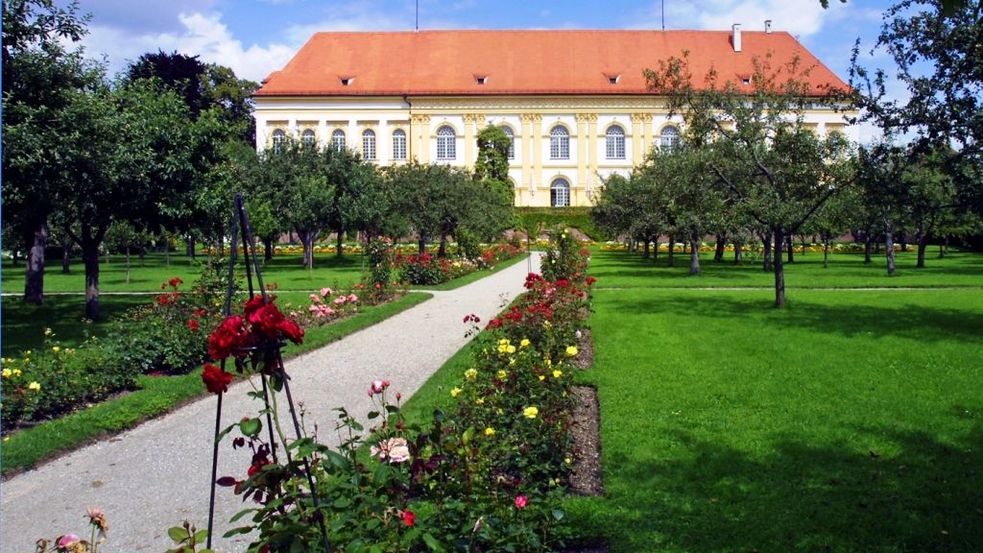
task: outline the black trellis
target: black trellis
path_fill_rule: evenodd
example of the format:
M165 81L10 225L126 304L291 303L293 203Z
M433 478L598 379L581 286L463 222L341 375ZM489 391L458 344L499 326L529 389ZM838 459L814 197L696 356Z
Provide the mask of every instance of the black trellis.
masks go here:
M254 238L250 226L242 195L237 193L234 203L234 211L231 221L231 249L228 268L228 284L222 313L226 317L231 316L239 235L242 240L245 272L249 299L253 299L258 292L266 303L270 301L264 286ZM288 406L297 439L303 438L302 431L293 400L289 383L290 377L286 373L282 357L283 341L263 344L251 349L255 353L262 353L265 366L260 375L271 453L274 463L277 463L277 442L274 435L269 394L278 392L268 381L268 377L274 377L286 396ZM206 546L210 549L212 545L218 458L221 429L222 402L224 393L219 393L217 399L208 518L208 534ZM324 550L328 553L332 551L308 457L303 457L303 465L323 542ZM288 463L293 462L288 448L286 442L283 446ZM220 361L223 373L226 368L227 358Z

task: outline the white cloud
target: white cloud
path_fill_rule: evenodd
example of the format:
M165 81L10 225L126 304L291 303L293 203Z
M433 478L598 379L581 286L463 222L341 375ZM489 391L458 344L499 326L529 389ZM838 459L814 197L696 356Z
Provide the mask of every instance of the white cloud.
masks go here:
M92 25L90 35L83 41L87 54L98 59L106 57L111 73L124 69L128 62L136 59L145 52L160 50L167 52L174 51L187 55L198 55L202 61L219 64L231 67L239 77L259 81L272 71L283 66L296 51L298 45L273 43L265 45L254 44L247 46L233 36L218 14L182 13L178 17L182 27L182 31L136 35L117 28Z
M696 29L729 30L734 23L741 23L745 30L763 30L765 20L771 19L774 31L785 31L798 36L809 36L820 32L826 22L845 17L851 6L831 1L829 9L823 9L818 0L685 0L681 2L666 2L665 9L666 29ZM629 24L633 28L661 29L661 3L657 2Z

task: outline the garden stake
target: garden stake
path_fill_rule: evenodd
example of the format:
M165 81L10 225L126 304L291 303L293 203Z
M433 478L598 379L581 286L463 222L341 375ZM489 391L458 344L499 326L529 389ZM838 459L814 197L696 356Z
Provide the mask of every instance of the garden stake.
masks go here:
M208 531L206 548L211 549L212 540L217 474L217 467L219 448L219 436L221 429L221 418L223 393L217 394L216 420L213 441L213 451L211 475L211 484L208 515ZM234 269L236 257L236 227L237 217L234 213L230 224L232 238L228 274L226 298L223 307L223 316L228 317L231 313L231 302L234 289ZM221 368L224 373L226 366L226 359L221 359Z
M268 299L263 281L257 253L242 195L238 193L235 198L235 207L239 222L239 229L242 233L246 272L250 299L255 296L252 278L254 272L260 292L265 304ZM263 363L273 362L274 369L279 375L285 392L297 439L302 439L301 430L288 383L289 377L285 371L281 352L282 344L277 344L266 355L268 356ZM322 537L322 540L326 553L332 552L327 529L320 508L320 503L309 460L304 456L303 461L306 477L310 487L311 496ZM273 435L272 418L265 374L261 374L268 427L270 434L271 450L276 461L275 451L276 445ZM284 450L289 459L289 449L284 442Z

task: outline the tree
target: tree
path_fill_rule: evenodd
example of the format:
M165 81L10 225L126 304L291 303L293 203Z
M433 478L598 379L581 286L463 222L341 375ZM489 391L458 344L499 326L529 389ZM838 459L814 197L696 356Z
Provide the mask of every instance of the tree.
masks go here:
M514 203L514 188L511 183L508 176L509 165L508 154L512 145L510 139L501 128L489 125L477 133L477 140L478 154L475 164L475 178L486 183L490 187L505 196L509 201L510 205Z
M919 148L936 144L951 144L958 153L949 162L953 165L962 165L962 158L972 158L970 165L977 168L974 178L955 181L961 186L960 195L965 205L983 214L983 189L979 169L983 138L983 50L979 46L983 32L980 0L939 1L935 0L902 0L886 11L878 40L870 52L886 51L893 59L897 68L893 75L882 69L871 71L859 64L860 43L855 47L850 73L854 99L864 110L864 119L874 122L889 141L902 134L915 134ZM902 98L892 97L888 92L887 84L890 77L897 79L907 89Z
M782 308L786 302L782 252L786 237L796 232L844 184L831 181L829 161L843 158L848 145L843 137L835 133L824 138L817 137L803 124L803 114L808 105L828 101L823 91L812 90L807 83L808 69L802 69L800 59L794 59L784 66L773 68L769 57L754 59L750 88L722 78L712 69L706 76L701 87L693 86L696 80L688 70L687 53L681 58L673 57L660 63L659 70L645 70L650 90L667 96L670 113L681 113L686 120L688 137L713 150L706 158L707 166L726 190L729 197L772 235L774 240L775 305Z
M83 62L80 52L68 52L63 46L64 42L76 43L84 36L87 17L79 15L75 3L63 8L56 6L53 0L3 0L2 61L3 152L2 157L4 218L5 226L29 249L25 277L24 300L38 305L43 301L44 253L48 238L48 218L54 208L48 186L63 177L67 170L58 154L67 129L59 124L65 121L61 113L69 102L73 91L92 82L99 75Z
M882 226L884 232L888 275L893 276L896 270L894 246L895 228L907 201L907 186L903 179L908 167L907 153L903 147L887 143L879 143L869 147L860 147L858 154L857 178L859 186L863 187L867 197L874 201L880 218L879 222Z
M127 76L130 81L142 79L157 79L161 82L164 89L172 91L182 98L189 111L192 118L197 119L200 113L209 107L209 102L204 93L204 85L203 78L206 73L206 65L199 60L198 56L189 56L175 52L169 54L160 50L156 53L145 53L135 62L131 64L127 72Z
M201 142L210 138L195 125L190 123L187 109L179 97L144 81L115 87L103 83L90 90L76 91L61 115L60 125L73 131L62 141L59 153L67 170L65 177L48 190L66 222L66 230L82 251L86 281L86 316L93 319L100 318L99 291L99 249L111 224L115 221L130 221L153 229L176 199L184 198L196 175L196 156Z
M917 245L917 268L924 268L928 239L944 221L947 213L957 208L957 192L954 179L946 171L946 161L950 154L948 149L938 148L931 151L917 153L914 161L905 172L902 179L907 189L905 207L915 228L915 237Z

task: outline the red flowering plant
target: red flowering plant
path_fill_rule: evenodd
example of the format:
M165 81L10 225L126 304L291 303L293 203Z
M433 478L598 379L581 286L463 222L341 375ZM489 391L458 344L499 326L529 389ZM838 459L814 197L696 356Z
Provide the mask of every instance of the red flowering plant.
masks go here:
M218 361L230 358L234 360L237 371L242 372L246 367L246 361L250 362L251 368L258 369L265 374L280 377L274 373L280 368L277 353L288 340L298 345L303 342L304 331L297 322L285 316L276 305L274 296L259 295L247 300L244 305L243 315L231 315L225 318L212 332L208 337L208 354L213 360ZM215 383L221 379L225 379L224 372L213 365L206 365L206 370L201 374L206 387L213 393L220 393L222 387Z

